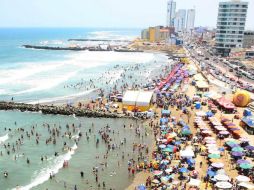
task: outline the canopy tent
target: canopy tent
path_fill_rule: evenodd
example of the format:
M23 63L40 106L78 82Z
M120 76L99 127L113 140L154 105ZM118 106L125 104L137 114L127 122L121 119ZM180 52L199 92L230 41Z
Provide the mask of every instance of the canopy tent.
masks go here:
M198 73L199 74L194 75L194 80L197 81L205 81L204 76L203 78L202 74Z
M241 120L241 125L248 133L253 135L254 133L254 116L246 116L248 117L243 117Z
M228 100L224 97L220 97L222 98L217 99L217 103L221 106L226 109L231 109L229 110L235 109L235 107L233 103L229 100Z
M209 86L207 82L205 81L197 81L196 83L196 87L201 90L204 90L209 89Z
M128 107L126 108L130 111L132 111L136 108L140 110L141 111L148 111L150 108L151 101L153 96L153 92L151 91L126 91L123 97L123 107Z

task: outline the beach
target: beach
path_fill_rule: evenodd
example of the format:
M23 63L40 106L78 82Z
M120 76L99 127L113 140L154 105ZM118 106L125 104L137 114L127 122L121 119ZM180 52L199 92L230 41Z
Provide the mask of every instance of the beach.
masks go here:
M254 139L239 124L245 109L230 104L234 109L226 110L212 92L225 99L232 100L233 96L228 86L202 70L186 49L175 48L175 53L180 52L185 55L184 59L171 60L172 47L170 49L170 55L150 48L148 52L81 52L67 53L64 60L55 60L31 63L15 63L0 74L5 79L0 82L2 100L9 102L25 102L25 106L21 108L19 104L8 111L0 111L1 126L0 137L1 152L0 161L5 164L0 166L3 176L0 181L4 189L9 190L82 189L134 190L138 187L148 189L171 189L175 190L192 189L220 189L221 182L227 185L229 189L240 189L240 181L236 179L240 174L246 176L245 180L252 182L252 173L253 160L245 147L254 145ZM122 97L128 90L139 91L152 91L155 98L150 101L149 110L143 113L139 110L129 110L117 97ZM242 159L247 160L250 165L248 169L243 169L237 162ZM205 90L200 90L197 84L200 79ZM228 88L228 94L222 95L222 87ZM223 175L225 180L216 179L217 175ZM79 111L89 111L89 118L84 114ZM240 153L233 153L236 146ZM48 105L40 108L35 104ZM148 117L148 112L152 112L154 116ZM7 104L2 108L7 110ZM212 157L220 159L213 161ZM232 131L229 125L234 126ZM27 50L34 52L39 50ZM7 66L1 65L2 69Z

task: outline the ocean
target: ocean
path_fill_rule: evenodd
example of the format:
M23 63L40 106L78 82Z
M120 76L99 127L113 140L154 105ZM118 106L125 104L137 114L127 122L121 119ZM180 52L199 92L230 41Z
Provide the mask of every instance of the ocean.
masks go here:
M123 128L124 123L127 127L132 123L136 126L143 124L125 119L103 119L77 118L73 116L56 116L25 112L9 111L0 111L0 118L0 163L0 185L3 190L19 189L24 190L32 189L41 190L49 189L60 190L64 189L65 184L69 190L76 185L81 189L96 189L96 185L92 171L92 167L97 167L102 170L99 174L99 182L105 181L107 186L117 189L124 189L129 185L133 178L127 174L127 160L137 156L132 150L132 142L151 144L152 134L142 138L135 135L134 128ZM67 39L76 38L113 39L134 39L139 36L140 29L66 28L1 28L0 33L0 100L9 101L13 98L16 102L35 103L53 103L57 102L72 103L76 100L93 99L97 98L95 91L101 87L108 92L115 86L126 83L130 85L134 82L141 85L147 82L151 76L159 75L162 67L168 64L168 59L164 54L154 53L93 52L87 51L78 52L66 51L55 51L26 49L21 46L25 44L57 46L63 46L74 45ZM109 153L108 164L107 168L102 167L103 158L107 148L98 134L99 130L104 128L108 124L114 132L112 141L119 145L125 137L128 141L121 147ZM60 136L55 144L46 145L46 141L50 136L48 126L60 129ZM75 126L77 130L69 140L64 134L67 124ZM82 132L83 136L76 145L75 141L78 132ZM64 143L73 149L70 151L61 151ZM63 160L69 160L69 167L62 169ZM57 176L50 180L48 176L52 171ZM96 148L95 139L100 139L100 145ZM8 172L8 178L3 177L4 170ZM81 169L84 173L84 179L80 178ZM46 156L47 160L42 162L40 158ZM84 42L92 46L95 42ZM87 130L93 126L91 134ZM145 128L141 132L145 136ZM121 158L124 151L125 159ZM129 78L123 78L123 76L132 76ZM17 148L18 142L23 142ZM55 151L60 155L54 156ZM28 165L26 159L31 160ZM7 149L11 150L8 156ZM40 143L35 143L38 138ZM15 146L15 152L11 149ZM21 127L25 131L20 131ZM95 159L97 155L100 159ZM84 43L75 43L80 45Z

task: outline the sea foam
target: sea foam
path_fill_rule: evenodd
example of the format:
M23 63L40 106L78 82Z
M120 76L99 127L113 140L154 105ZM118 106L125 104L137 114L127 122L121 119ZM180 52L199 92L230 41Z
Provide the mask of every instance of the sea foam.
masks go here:
M75 150L78 148L76 144L75 144L71 147L71 151L69 151L65 154L59 156L54 159L52 165L49 166L45 168L41 169L34 179L31 180L31 183L25 186L18 187L13 189L14 190L30 190L30 189L39 185L47 181L50 177L50 172L51 174L53 173L54 175L58 173L61 168L63 167L64 161L69 161L72 157L73 154L75 154Z

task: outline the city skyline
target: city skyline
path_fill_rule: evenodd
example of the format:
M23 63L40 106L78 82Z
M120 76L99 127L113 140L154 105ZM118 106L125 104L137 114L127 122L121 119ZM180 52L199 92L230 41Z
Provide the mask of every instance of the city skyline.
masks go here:
M38 1L27 0L26 2L15 0L11 2L7 0L0 0L1 5L0 10L0 27L87 27L132 28L141 28L156 25L166 25L167 0L155 1L157 0L141 0L137 1L133 0L126 1L122 0L112 0L108 1L104 0L99 0L95 1L89 0L84 1L80 0L71 1L65 0L57 0L53 1L49 0L36 0ZM201 26L216 27L216 22L218 11L218 4L223 0L196 0L176 0L176 10L181 9L191 9L195 8L196 11L195 26ZM254 29L254 22L250 20L254 17L254 1L246 0L249 4L248 17L247 15L246 29ZM209 16L206 15L209 7Z

